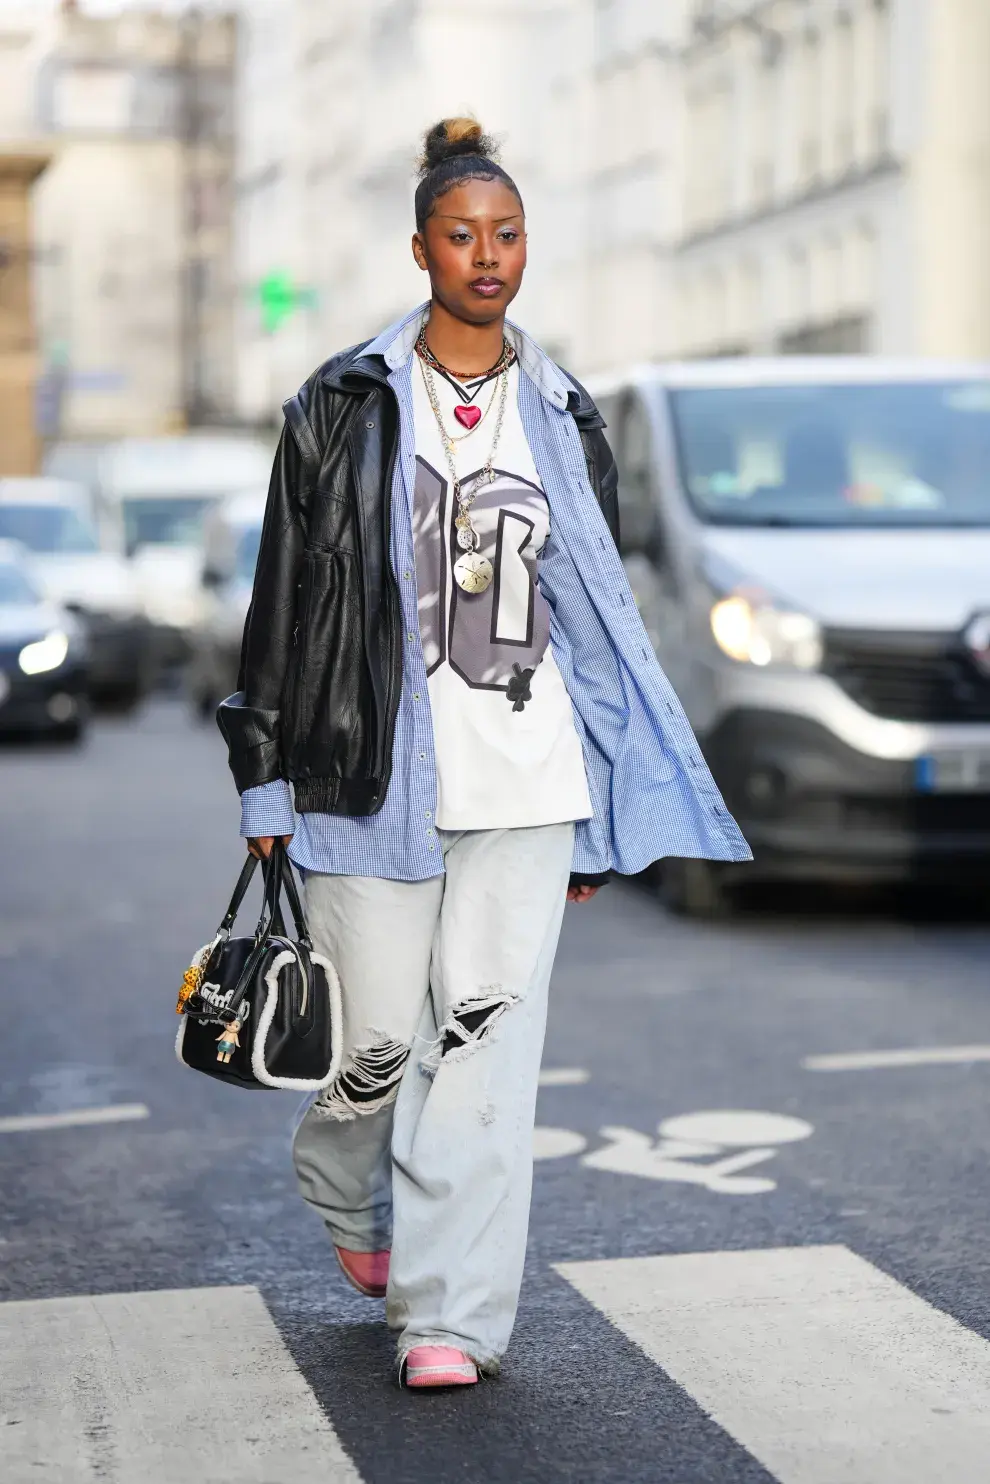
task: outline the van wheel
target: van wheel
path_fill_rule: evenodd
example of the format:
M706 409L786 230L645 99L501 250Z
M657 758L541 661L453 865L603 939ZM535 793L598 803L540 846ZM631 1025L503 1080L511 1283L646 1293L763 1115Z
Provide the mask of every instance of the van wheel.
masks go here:
M726 881L724 872L719 866L705 860L687 859L668 859L661 863L659 894L662 904L679 916L711 920L730 917L736 906L734 894Z

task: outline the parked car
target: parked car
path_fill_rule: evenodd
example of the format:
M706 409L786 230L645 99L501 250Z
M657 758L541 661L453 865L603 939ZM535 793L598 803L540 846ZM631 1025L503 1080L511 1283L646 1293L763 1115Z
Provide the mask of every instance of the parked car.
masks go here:
M0 539L0 733L46 735L76 742L83 734L87 718L86 670L87 662L86 632L76 617L48 601L37 586L19 544Z
M153 679L152 631L141 609L135 577L121 550L100 549L89 490L80 484L45 477L0 479L0 538L22 543L36 582L48 600L76 612L86 629L89 642L89 681L91 697L98 702L123 707L134 707L148 691Z
M240 648L245 618L250 601L266 503L266 491L260 490L226 498L208 516L204 527L199 616L190 638L191 657L187 672L187 689L194 707L204 719L212 717L218 703L237 688Z
M188 658L190 635L199 615L202 535L204 522L211 509L227 495L258 485L267 485L271 464L271 451L259 441L229 435L197 434L179 437L123 440L105 447L98 461L96 493L104 519L120 527L146 614L156 631L160 653L165 663L175 664Z
M668 900L686 912L711 913L727 907L740 880L803 878L905 882L986 879L990 856L990 366L830 357L732 361L644 367L592 387L606 419L620 474L621 549L647 631L699 737L703 753L756 855L753 865L726 867L700 861L668 861L661 872Z

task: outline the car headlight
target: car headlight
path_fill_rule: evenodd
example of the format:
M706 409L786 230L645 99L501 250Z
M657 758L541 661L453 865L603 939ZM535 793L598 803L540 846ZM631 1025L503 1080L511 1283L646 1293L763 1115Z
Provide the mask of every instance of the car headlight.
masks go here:
M43 638L27 645L20 652L18 661L21 671L27 675L36 675L56 669L64 663L69 649L69 637L63 630L53 630Z
M731 659L759 666L781 666L813 671L820 665L823 652L822 634L819 624L809 615L777 606L767 595L738 592L717 600L710 610L711 631L720 650Z

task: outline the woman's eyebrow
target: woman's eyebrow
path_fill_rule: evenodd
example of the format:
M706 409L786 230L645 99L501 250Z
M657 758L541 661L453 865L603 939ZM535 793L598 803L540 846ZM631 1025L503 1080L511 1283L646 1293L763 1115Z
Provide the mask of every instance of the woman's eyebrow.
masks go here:
M513 213L512 215L502 218L488 218L484 216L471 217L473 216L438 213L434 213L435 216L445 219L467 222L478 222L490 220L497 224L507 221L517 220L522 218L522 213Z

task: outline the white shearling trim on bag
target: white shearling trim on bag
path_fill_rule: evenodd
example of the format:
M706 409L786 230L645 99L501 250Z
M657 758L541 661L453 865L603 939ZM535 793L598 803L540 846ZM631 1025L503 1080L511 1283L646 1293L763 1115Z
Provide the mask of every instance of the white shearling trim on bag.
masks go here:
M190 967L200 968L216 947L223 940L224 934L218 934L212 942L204 946L193 955ZM175 1041L175 1052L178 1062L185 1067L190 1067L185 1061L183 1055L184 1038L187 1022L186 1016L182 1013Z
M251 1062L254 1075L258 1082L264 1086L282 1090L319 1091L328 1086L338 1074L341 1061L341 990L339 978L334 967L328 959L314 952L310 954L311 962L322 967L325 971L328 989L332 1047L332 1062L327 1074L319 1080L271 1076L264 1062L265 1043L273 1021L279 993L278 977L284 967L298 959L294 948L289 948L276 956L265 976L267 994L252 1044Z

